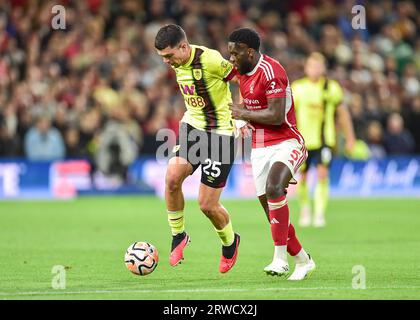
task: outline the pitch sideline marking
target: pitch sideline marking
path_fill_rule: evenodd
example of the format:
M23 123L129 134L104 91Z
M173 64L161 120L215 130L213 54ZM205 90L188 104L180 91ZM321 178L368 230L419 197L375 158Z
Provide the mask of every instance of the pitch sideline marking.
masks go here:
M355 290L350 287L315 287L287 288L281 287L279 288L268 288L246 289L235 288L231 289L182 289L150 290L152 289L136 290L97 290L75 291L49 291L41 292L43 291L25 292L0 292L0 296L18 296L33 295L31 296L40 295L67 295L71 294L75 295L80 294L106 294L129 293L196 293L219 292L248 292L271 291L294 291L317 290ZM420 286L402 286L398 287L368 287L361 291L368 290L375 290L398 289L420 289Z

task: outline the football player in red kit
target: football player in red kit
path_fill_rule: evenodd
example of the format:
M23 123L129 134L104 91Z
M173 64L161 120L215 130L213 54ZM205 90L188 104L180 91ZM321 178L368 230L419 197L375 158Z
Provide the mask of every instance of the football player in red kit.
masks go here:
M252 129L252 146L251 159L253 175L258 197L266 213L270 223L272 236L275 247L273 261L264 270L267 274L285 276L289 274L289 266L287 256L287 252L295 258L296 268L287 280L301 280L307 277L315 268L315 264L312 258L304 250L296 237L295 230L289 219L289 210L286 197L288 183L296 183L295 174L307 157L307 151L304 144L304 139L297 129L292 93L286 72L282 65L276 60L259 52L260 38L256 31L246 28L242 28L231 33L229 37L228 50L230 54L230 60L239 73L238 78L243 104L231 104L232 117L238 120L246 121L240 130L243 136L247 130Z

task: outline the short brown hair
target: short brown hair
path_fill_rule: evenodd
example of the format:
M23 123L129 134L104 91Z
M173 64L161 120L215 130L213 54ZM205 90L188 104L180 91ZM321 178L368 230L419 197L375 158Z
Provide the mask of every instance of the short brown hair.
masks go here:
M155 48L159 50L162 50L169 46L171 48L172 48L179 44L182 40L186 39L186 35L184 30L178 25L173 24L169 24L164 26L163 26L158 32L155 38Z

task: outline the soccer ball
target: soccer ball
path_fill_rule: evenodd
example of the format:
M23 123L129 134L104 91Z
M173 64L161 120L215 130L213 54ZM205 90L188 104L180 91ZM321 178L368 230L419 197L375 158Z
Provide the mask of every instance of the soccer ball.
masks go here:
M128 248L125 255L125 263L128 269L133 273L137 275L144 276L149 274L153 272L157 266L158 262L158 252L156 248L152 244L145 242L136 242L131 245Z

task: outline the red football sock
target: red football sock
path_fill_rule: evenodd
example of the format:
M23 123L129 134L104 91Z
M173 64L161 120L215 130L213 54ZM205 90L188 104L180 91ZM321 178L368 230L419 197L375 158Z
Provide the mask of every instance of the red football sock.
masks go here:
M272 236L275 246L286 246L287 244L289 224L289 210L286 198L286 196L282 196L277 198L272 199L268 199L269 213L270 223Z
M301 251L302 247L299 241L296 236L294 227L291 223L289 226L288 233L287 250L290 255L293 256L297 255L300 251Z

